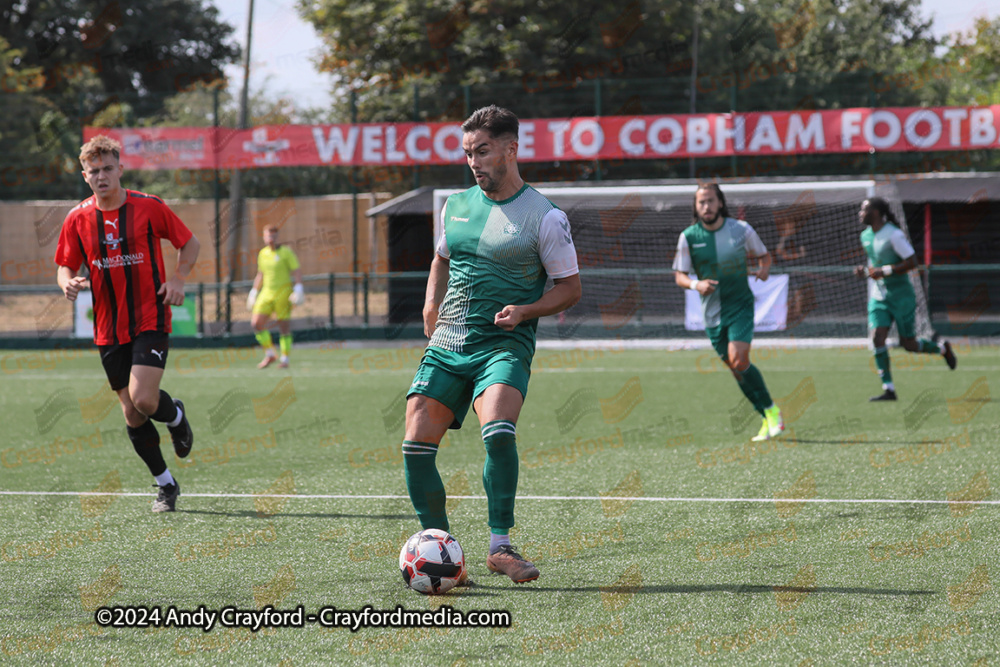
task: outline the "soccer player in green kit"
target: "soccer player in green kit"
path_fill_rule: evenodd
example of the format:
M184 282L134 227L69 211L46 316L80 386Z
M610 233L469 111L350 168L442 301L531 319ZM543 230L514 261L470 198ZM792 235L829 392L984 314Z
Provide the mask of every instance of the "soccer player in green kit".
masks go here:
M729 217L724 195L717 183L700 184L695 194L692 225L681 233L673 266L676 284L683 288L695 290L699 293L707 334L716 352L731 371L743 393L762 417L763 423L754 441L768 440L781 434L784 426L780 410L772 400L761 373L750 361L750 350L754 329L754 298L748 282L748 257L758 260L757 278L764 281L768 278L771 261L770 255L753 228L746 222ZM689 275L693 271L699 279L692 281Z
M864 200L859 211L860 222L867 226L860 236L862 245L869 259L869 266L857 266L854 271L856 276L869 279L868 317L876 366L882 379L883 393L868 399L872 401L896 401L897 397L892 379L886 339L891 325L895 320L901 345L909 352L935 354L942 354L950 369L955 369L957 361L949 342L938 345L935 341L915 338L915 321L916 299L914 289L906 273L917 267L915 251L900 228L887 202L878 196Z
M460 428L471 404L479 420L486 454L482 480L487 495L490 543L486 567L519 583L539 578L538 568L521 557L510 543L509 530L514 524L514 507L518 475L515 427L528 388L538 317L556 314L572 306L582 297L577 258L566 215L520 178L517 163L519 121L511 111L493 105L476 110L463 124L462 147L478 185L449 197L441 214L441 229L430 270L423 313L425 334L431 338L407 395L405 439L402 446L405 476L409 494L423 528L450 529L445 509L446 494L435 460L440 441L449 428ZM547 278L554 280L553 288L544 292Z

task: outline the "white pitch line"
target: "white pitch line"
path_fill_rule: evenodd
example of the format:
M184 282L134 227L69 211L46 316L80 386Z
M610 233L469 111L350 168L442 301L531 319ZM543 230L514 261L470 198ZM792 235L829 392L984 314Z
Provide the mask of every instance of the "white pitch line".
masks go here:
M824 499L820 498L796 499L752 498L661 497L564 496L547 496L526 495L517 496L517 500L562 501L574 501L581 500L657 502L760 503L878 504L949 504L1000 505L1000 500L962 501L923 499ZM357 495L335 494L241 494L219 493L181 493L186 497L227 498L285 498L318 499L371 500L378 499L409 499L409 495ZM41 496L124 496L147 497L153 493L122 492L23 491L0 491L0 495ZM448 497L456 499L466 499L487 500L486 495L459 495Z

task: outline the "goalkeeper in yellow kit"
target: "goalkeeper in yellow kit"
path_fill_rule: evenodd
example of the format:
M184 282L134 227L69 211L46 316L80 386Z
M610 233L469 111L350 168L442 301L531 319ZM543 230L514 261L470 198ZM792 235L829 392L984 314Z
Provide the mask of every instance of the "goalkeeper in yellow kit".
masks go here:
M292 344L291 323L291 305L300 305L305 301L299 262L292 248L278 244L279 229L275 224L264 227L263 236L264 246L258 254L258 270L247 300L247 307L252 310L251 322L258 341L264 349L265 355L257 368L262 369L279 360L279 368L287 368ZM280 360L276 353L268 326L272 315L277 322L279 329Z

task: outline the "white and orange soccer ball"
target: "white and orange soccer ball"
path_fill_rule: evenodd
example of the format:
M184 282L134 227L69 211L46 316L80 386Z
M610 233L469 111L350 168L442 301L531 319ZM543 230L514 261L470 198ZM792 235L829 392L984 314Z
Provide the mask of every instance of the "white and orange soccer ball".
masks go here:
M465 563L463 550L456 539L445 531L437 529L426 529L413 534L403 546L399 558L399 565L404 582L412 589L425 594L443 594L455 587L462 578L465 570Z

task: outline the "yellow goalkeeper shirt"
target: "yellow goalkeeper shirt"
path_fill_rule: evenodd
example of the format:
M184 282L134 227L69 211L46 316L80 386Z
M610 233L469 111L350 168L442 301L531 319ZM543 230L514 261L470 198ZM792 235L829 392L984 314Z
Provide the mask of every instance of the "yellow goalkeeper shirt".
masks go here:
M264 276L261 291L271 291L275 292L290 288L292 284L291 273L299 268L300 264L293 250L289 246L281 245L274 251L270 246L263 247L258 254L258 270Z

